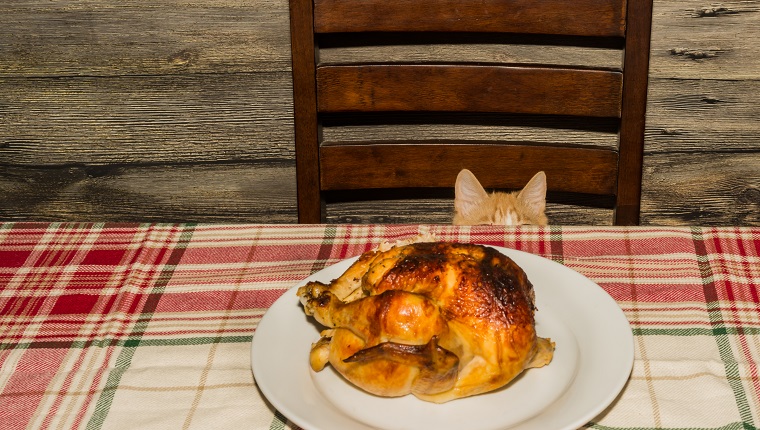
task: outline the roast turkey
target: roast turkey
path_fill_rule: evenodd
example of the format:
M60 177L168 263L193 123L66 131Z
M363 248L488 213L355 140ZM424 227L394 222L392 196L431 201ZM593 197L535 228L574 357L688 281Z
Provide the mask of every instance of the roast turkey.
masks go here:
M514 261L492 248L473 244L426 241L366 252L339 277L328 284L313 281L297 290L305 312L327 328L321 334L321 339L312 345L309 360L313 371L320 371L328 363L353 384L375 395L392 397L412 394L423 400L439 403L492 391L506 385L526 368L541 367L551 362L554 349L552 341L537 336L534 319L534 290L525 273Z

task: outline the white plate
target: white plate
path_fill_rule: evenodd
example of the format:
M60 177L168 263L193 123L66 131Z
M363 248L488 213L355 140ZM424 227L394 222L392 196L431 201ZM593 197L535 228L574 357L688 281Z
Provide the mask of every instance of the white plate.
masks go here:
M487 430L494 429L576 429L594 418L615 399L629 377L633 362L633 338L629 323L615 301L600 287L582 275L562 265L541 257L507 248L493 247L511 258L525 270L536 292L536 329L540 337L550 337L557 344L552 363L544 368L528 370L504 388L493 392L440 404L421 401L411 395L400 398L382 398L365 393L345 380L328 365L322 372L313 372L308 364L309 346L319 338L320 326L311 318L305 316L296 294L297 287L313 280L328 282L342 274L356 258L345 260L312 275L281 296L266 313L258 325L252 343L252 370L257 385L274 407L295 424L309 430L368 429L418 429L422 428Z

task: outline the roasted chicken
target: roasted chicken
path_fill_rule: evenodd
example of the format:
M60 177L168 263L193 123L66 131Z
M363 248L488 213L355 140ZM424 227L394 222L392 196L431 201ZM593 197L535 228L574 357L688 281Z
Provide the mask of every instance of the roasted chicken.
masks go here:
M392 397L412 394L423 400L440 403L497 389L505 385L527 368L544 366L551 361L555 345L550 340L537 337L534 320L534 290L525 273L514 261L490 247L461 243L427 242L397 246L365 253L342 275L328 284L313 281L297 290L306 313L328 328L321 333L321 339L312 345L309 362L313 370L320 372L328 362L351 383L373 394Z

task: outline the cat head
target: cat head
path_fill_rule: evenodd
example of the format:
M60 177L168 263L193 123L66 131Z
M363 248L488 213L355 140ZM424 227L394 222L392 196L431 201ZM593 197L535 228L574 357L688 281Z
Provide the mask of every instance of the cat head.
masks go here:
M536 173L522 190L509 193L501 192L487 193L473 173L464 168L457 176L455 187L455 211L453 225L520 225L524 224L547 225L548 221L545 215L546 195L546 176L543 171Z

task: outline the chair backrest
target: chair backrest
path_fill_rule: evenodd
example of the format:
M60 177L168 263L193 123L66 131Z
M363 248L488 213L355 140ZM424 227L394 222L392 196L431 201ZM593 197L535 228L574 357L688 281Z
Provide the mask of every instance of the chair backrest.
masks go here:
M290 0L297 180L299 223L317 223L324 220L323 193L331 191L396 188L452 188L458 171L468 167L486 188L519 189L538 170L546 171L550 191L607 197L614 207L614 224L622 225L639 224L644 130L652 7L651 0ZM532 118L543 116L573 123L573 127L607 128L617 134L617 144L608 148L589 145L570 145L561 140L548 144L529 141L475 140L379 141L370 136L365 140L348 142L323 138L322 122L354 121L366 114L375 121L423 114L440 114L447 119L460 112L471 117L494 115ZM326 64L319 61L322 48L342 47L441 43L514 43L594 47L619 50L623 61L616 67L485 62L376 61L353 64Z

